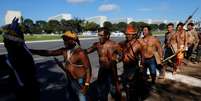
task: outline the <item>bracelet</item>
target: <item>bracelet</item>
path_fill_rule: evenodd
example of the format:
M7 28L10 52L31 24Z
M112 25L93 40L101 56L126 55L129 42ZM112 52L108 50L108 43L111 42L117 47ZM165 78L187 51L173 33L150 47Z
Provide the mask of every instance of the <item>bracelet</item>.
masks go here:
M85 83L85 86L89 86L89 83Z

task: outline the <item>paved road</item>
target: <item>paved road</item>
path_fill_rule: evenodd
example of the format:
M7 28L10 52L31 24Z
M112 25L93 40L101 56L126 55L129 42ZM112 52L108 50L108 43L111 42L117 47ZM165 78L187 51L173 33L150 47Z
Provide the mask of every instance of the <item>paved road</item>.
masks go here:
M44 57L36 55L34 55L34 59L36 63L38 70L38 79L40 83L41 89L41 101L46 101L48 98L48 101L65 101L65 77L64 73L57 65L53 59L53 57ZM56 41L52 42L41 42L31 43L27 43L28 47L34 49L47 49L51 50L59 48L63 46L63 42L61 41ZM98 67L99 67L98 58L96 52L89 54L90 61L92 66L92 72L93 76L92 79L95 79L97 75ZM99 41L96 39L92 39L88 40L81 40L81 47L85 49L92 45L95 41ZM2 44L0 46L0 54L4 54L7 52ZM111 38L114 40L119 42L120 41L125 39L123 38ZM60 61L62 61L62 57L58 57ZM159 38L162 40L163 40L163 38ZM123 64L118 64L119 66ZM120 69L122 68L118 68ZM118 70L120 71L122 70Z
M38 79L40 83L41 93L41 101L46 101L44 100L48 99L51 101L57 101L55 100L61 101L65 101L65 74L57 65L53 59L53 57L46 57L35 55L34 54L34 59L37 67L38 69ZM56 41L52 42L41 42L27 43L27 45L29 48L36 49L47 49L51 50L59 48L63 46L63 42L61 41ZM97 75L98 67L99 67L98 62L98 58L96 52L89 54L90 61L93 69L92 73L96 75L92 75L94 80ZM91 45L96 41L99 41L96 39L91 39L89 40L81 40L81 44L82 48L87 48ZM2 43L0 46L0 54L5 54L7 53L5 48L4 47ZM114 38L114 40L123 40L123 38ZM61 57L57 57L61 62L63 59L63 57L59 56ZM5 84L1 84L8 87L9 90L9 88L10 87ZM1 99L1 94L0 95L0 101ZM5 89L4 89L5 91L7 90ZM1 90L0 92L1 93Z

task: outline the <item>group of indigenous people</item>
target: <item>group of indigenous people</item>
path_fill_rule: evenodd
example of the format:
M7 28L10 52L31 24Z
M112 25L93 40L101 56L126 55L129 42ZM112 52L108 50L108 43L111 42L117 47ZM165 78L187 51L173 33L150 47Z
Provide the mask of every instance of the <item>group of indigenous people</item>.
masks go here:
M195 30L194 25L193 23L188 23L187 26L187 30L184 29L184 24L182 23L178 23L176 27L176 30L174 30L174 25L173 23L169 23L167 26L167 33L165 33L165 39L164 44L165 52L164 58L167 58L173 56L173 57L168 60L167 65L173 68L173 74L177 73L177 72L181 71L182 64L184 64L184 58L185 58L191 61L195 57L191 57L194 55L194 56L196 55L196 58L199 62L199 52L198 48L200 39L199 37L199 33Z
M174 25L171 23L167 25L168 32L165 35L164 50L158 38L152 35L150 26L143 26L143 38L138 38L138 32L134 25L128 24L124 32L125 36L125 40L118 43L110 39L110 32L108 28L102 27L98 29L98 37L99 41L92 44L92 46L86 49L82 49L80 43L79 39L76 32L72 31L67 31L63 34L62 38L64 43L64 47L54 50L44 50L28 49L29 53L45 56L63 56L64 60L65 61L58 65L65 71L68 80L68 84L66 89L68 92L67 96L68 101L108 101L108 95L111 94L112 98L116 101L122 101L122 92L126 92L126 101L139 101L143 100L143 91L145 84L150 76L151 80L150 85L154 86L156 82L157 76L157 70L159 70L159 74L163 79L165 75L165 69L163 65L163 59L175 55L174 57L168 60L173 68L173 73L176 73L179 68L178 68L183 62L185 55L186 50L187 52L186 58L190 58L190 54L192 54L196 49L199 46L198 35L193 28L194 25L191 23L188 24L188 32L183 29L184 24L180 23L177 25L177 29L178 30L174 31ZM97 80L91 82L92 70L88 55L89 54L96 51L99 58L99 68ZM123 73L119 77L117 70L117 63L123 62ZM147 68L149 71L149 76L148 75Z

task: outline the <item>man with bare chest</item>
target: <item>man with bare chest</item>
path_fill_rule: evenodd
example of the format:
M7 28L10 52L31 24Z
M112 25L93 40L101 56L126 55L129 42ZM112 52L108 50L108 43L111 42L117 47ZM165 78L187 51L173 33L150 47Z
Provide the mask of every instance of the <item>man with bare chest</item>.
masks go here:
M187 35L186 31L183 29L184 25L183 23L179 23L177 26L176 36L177 44L177 49L178 49L176 53L177 53L177 58L176 56L177 60L176 63L177 67L176 65L176 70L173 71L174 75L176 72L183 62L184 58L184 51L187 51L188 47L187 49L187 41L188 43Z
M62 37L63 38L65 47L55 50L38 50L30 49L30 51L34 54L36 54L44 56L57 56L62 55L64 58L65 65L63 69L65 70L67 74L67 78L71 79L72 82L68 82L69 86L66 88L69 93L68 98L66 98L70 101L85 101L86 99L87 98L82 99L84 95L83 95L86 91L89 85L91 77L91 65L88 58L87 54L85 54L84 50L81 49L79 45L79 41L76 33L71 31L66 31Z
M165 50L164 59L165 59L173 55L174 53L175 55L175 51L177 48L177 41L176 40L174 28L174 24L173 23L169 23L167 26L167 33L165 33L165 41L164 42L165 46ZM176 61L176 57L174 57L168 61L167 64L169 66L173 68L174 70L176 63L175 65Z
M188 40L187 45L188 45L188 49L187 53L186 58L190 60L192 57L190 56L194 53L195 53L196 50L198 46L199 40L198 34L194 27L194 24L192 23L188 23L187 28L188 28L187 35Z
M152 80L152 84L155 84L156 77L156 73L157 65L156 60L154 55L155 53L153 52L157 52L159 56L160 60L162 60L163 54L163 50L162 50L160 42L156 37L152 36L150 31L151 31L150 27L148 26L144 26L146 27L143 27L144 38L140 40L140 42L142 46L142 52L143 62L142 60L145 69L144 72L146 76L147 70L146 68L150 68L149 69L151 76Z
M127 100L125 101L138 101L140 90L138 89L139 87L139 73L140 69L139 64L141 53L141 46L139 40L137 40L137 32L135 28L131 25L127 25L127 27L125 33L126 40L122 42L118 43L121 45L122 49L122 57L123 67L122 82L124 89L126 93L126 96Z
M98 30L99 42L94 43L91 47L86 50L86 51L88 54L93 52L96 51L97 51L99 58L99 62L100 68L99 68L97 81L96 81L98 85L95 89L92 90L93 94L94 95L89 95L94 97L90 99L93 101L99 101L97 100L103 101L107 101L108 96L109 92L110 92L113 97L117 101L121 100L121 99L118 80L117 75L116 57L116 51L117 53L120 48L119 46L116 42L109 40L110 34L109 30L107 28L103 27L99 29Z

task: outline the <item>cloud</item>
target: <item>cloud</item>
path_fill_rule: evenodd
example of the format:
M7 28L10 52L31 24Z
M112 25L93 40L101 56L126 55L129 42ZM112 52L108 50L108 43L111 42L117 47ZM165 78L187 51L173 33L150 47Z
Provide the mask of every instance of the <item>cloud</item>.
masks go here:
M137 9L137 11L146 12L152 11L154 9L148 8L139 8L141 9Z
M104 4L100 6L99 6L98 10L101 12L110 12L115 11L119 9L119 6L115 4Z
M85 3L93 1L94 0L67 0L68 3L74 4L78 4Z

